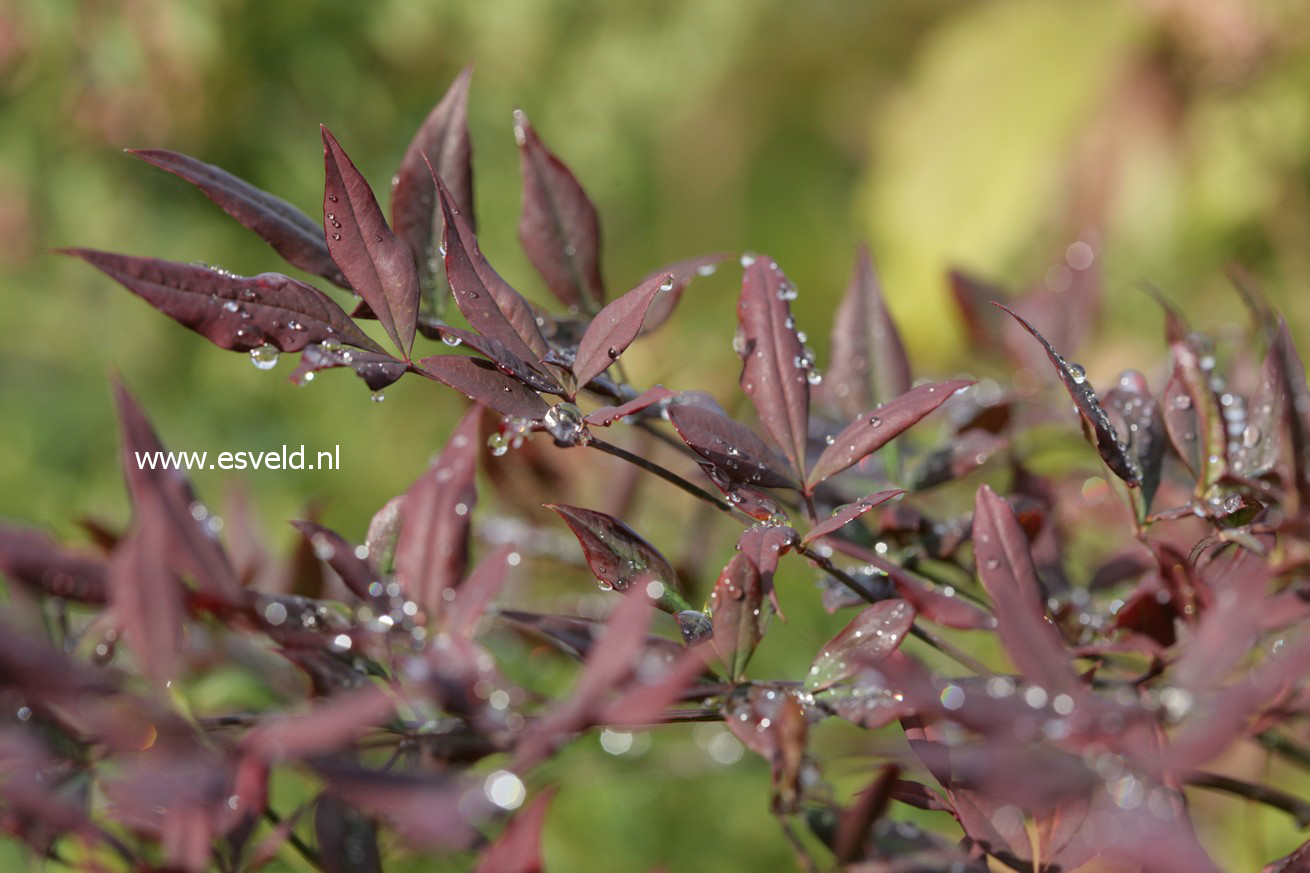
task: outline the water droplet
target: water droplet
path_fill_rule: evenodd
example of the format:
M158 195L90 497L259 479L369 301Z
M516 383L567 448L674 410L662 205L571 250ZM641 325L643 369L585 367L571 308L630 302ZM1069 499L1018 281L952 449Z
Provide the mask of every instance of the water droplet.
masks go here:
M607 354L610 359L613 360L617 359L621 354L620 350L615 347L609 347L607 350Z
M223 304L223 309L228 312L237 312L239 308L238 304L235 301L229 300Z
M1066 370L1075 384L1083 384L1086 380L1086 372L1083 366L1075 362L1068 362L1066 365Z
M882 426L882 419L876 416L871 416L868 422L870 426L876 428Z
M341 239L341 235L335 232L331 235L333 240L338 241Z
M258 347L250 350L250 354L253 365L258 369L263 370L270 370L278 363L279 353L276 347L266 343Z
M338 201L338 197L333 194L329 194L328 197L329 201L334 203Z
M372 402L376 403L380 403L385 400L385 396L384 391L380 390L371 392L371 398Z
M1178 410L1186 410L1190 409L1192 405L1192 401L1189 395L1185 394L1176 394L1171 401L1171 405Z
M458 336L447 333L442 333L442 342L449 347L457 347L462 344L462 339Z

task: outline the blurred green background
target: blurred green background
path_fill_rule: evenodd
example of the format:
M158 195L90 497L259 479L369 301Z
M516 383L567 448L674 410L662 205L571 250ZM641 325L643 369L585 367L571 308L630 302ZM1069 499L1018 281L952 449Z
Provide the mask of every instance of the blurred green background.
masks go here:
M290 268L186 184L121 153L124 147L172 148L220 165L316 214L322 197L318 123L328 124L381 192L415 128L463 64L476 62L471 112L481 246L501 272L534 300L548 301L517 247L518 171L509 113L520 106L587 187L602 212L607 279L614 294L662 263L707 252L757 250L775 256L802 291L795 307L823 362L828 325L859 240L870 242L920 375L944 375L970 366L943 275L959 264L1017 290L1050 280L1070 241L1096 240L1109 296L1087 370L1099 384L1130 363L1147 368L1159 360L1159 318L1133 286L1144 277L1166 289L1201 325L1223 325L1242 317L1222 270L1235 260L1261 281L1302 340L1310 306L1299 286L1310 269L1310 6L1299 0L878 0L647 0L643 2L396 0L304 4L243 0L12 0L0 4L0 281L5 342L0 347L0 513L71 533L79 515L121 523L127 517L106 375L116 371L139 396L169 448L202 451L341 445L341 472L197 473L198 488L213 501L236 483L250 492L275 544L292 542L281 521L320 499L325 522L358 537L373 510L415 477L451 428L459 408L449 392L407 378L376 405L353 377L334 372L299 390L285 383L289 360L269 374L183 330L84 265L49 254L54 246L87 246L219 265L243 274ZM583 869L585 852L602 851L622 870L652 857L682 871L720 860L772 866L788 853L762 807L718 817L741 787L762 806L762 763L727 772L581 754L565 760L580 787L562 795L548 847L563 869ZM670 327L625 357L636 383L707 389L735 403L738 365L731 349L736 269L692 286ZM804 610L791 632L818 643L836 628ZM1254 860L1239 844L1218 850L1226 861L1249 870Z

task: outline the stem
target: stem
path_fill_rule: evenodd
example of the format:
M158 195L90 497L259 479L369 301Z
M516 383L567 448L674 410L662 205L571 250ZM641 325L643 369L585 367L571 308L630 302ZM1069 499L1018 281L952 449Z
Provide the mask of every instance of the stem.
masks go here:
M1256 735L1257 741L1266 748L1305 768L1310 768L1310 750L1272 731L1266 731Z
M784 813L778 812L775 815L783 834L790 846L796 858L798 864L805 873L818 873L819 866L799 837L792 828L790 822Z
M1186 783L1196 787L1220 791L1238 796L1284 811L1295 819L1300 828L1310 827L1310 803L1275 788L1223 775L1200 771L1195 771L1186 776Z
M291 829L288 833L288 843L310 864L317 870L323 869L316 851L308 845ZM265 806L264 816L275 828L283 824L283 819L270 807Z
M659 477L712 506L720 511L746 523L751 523L751 519L729 504L673 472L638 455L632 453L620 447L593 437L588 445L593 448L631 463Z

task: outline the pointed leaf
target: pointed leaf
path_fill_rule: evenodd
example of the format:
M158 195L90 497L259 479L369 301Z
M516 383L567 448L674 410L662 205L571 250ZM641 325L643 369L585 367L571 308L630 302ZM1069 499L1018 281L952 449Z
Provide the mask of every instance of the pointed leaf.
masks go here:
M860 416L836 436L820 456L809 476L809 484L811 488L854 465L886 444L940 406L956 392L975 383L965 380L952 380L918 387Z
M781 613L776 592L773 583L774 576L781 556L799 541L799 536L795 530L785 525L770 523L760 523L747 528L738 538L737 549L754 565L760 576L763 590L777 611Z
M1164 418L1169 437L1185 464L1197 479L1196 490L1197 497L1204 497L1227 472L1227 432L1219 399L1211 385L1211 372L1214 366L1214 359L1204 346L1209 340L1196 334L1185 333L1185 328L1176 318L1169 318L1167 322L1170 344L1174 359L1174 370L1166 391Z
M809 406L808 355L796 333L789 303L795 296L794 288L771 257L743 256L743 283L737 309L741 342L737 347L743 362L740 384L755 406L761 421L790 462L797 476L803 480L808 429Z
M694 278L713 275L720 263L729 257L724 254L713 254L679 261L660 268L647 275L646 279L659 275L672 274L674 282L671 287L658 293L647 312L641 330L642 335L653 332L663 325L671 316L685 290Z
M1147 511L1158 486L1166 441L1164 423L1155 399L1151 394L1144 376L1136 371L1129 370L1121 374L1114 388L1105 395L1102 404L1128 455L1133 458L1141 475L1141 491L1142 509Z
M183 586L165 562L164 523L148 511L140 520L138 528L120 541L110 561L108 575L109 608L121 627L124 638L138 659L142 670L159 684L167 682L176 676L185 615Z
M518 380L534 390L551 393L561 393L563 389L555 380L532 364L514 354L502 343L490 337L464 330L443 325L436 328L438 333L449 346L463 344L478 352L495 364L501 372Z
M912 387L909 363L901 337L885 305L880 284L867 247L861 245L845 296L835 315L831 341L830 363L825 381L846 416L853 417L863 410L888 401L909 391Z
M1290 472L1300 491L1303 500L1310 500L1310 391L1307 387L1304 366L1287 329L1286 323L1280 318L1277 332L1271 351L1276 350L1282 362L1282 372L1285 382L1288 401L1288 422L1290 428L1294 467Z
M342 693L316 706L305 714L273 716L241 739L241 747L257 754L271 764L290 760L303 760L337 752L350 747L369 729L386 725L396 711L396 700L380 686L369 684L361 689Z
M1286 343L1290 341L1282 324L1270 346L1260 370L1257 384L1248 404L1246 424L1240 433L1231 435L1230 461L1233 473L1242 477L1257 478L1277 467L1285 443L1284 434L1289 402L1288 381L1284 372ZM1285 442L1294 445L1294 439Z
M368 590L375 577L367 562L360 558L353 547L335 531L311 521L294 520L289 523L298 530L310 544L316 557L325 562L335 571L349 590L363 601L374 599Z
M260 189L218 167L179 153L163 150L127 150L134 155L193 184L231 216L266 241L289 263L307 272L323 277L343 288L349 288L349 284L329 253L321 225L308 215L286 201Z
M676 396L676 392L669 390L658 384L629 401L617 406L608 406L602 407L583 417L588 425L596 427L607 427L619 420L636 414L650 407Z
M626 349L637 336L646 313L656 295L672 287L672 275L665 274L650 278L604 307L592 320L580 341L572 368L580 388L605 371Z
M449 187L456 204L471 226L475 226L471 150L467 121L468 92L473 68L469 65L461 71L442 98L426 118L411 141L392 180L391 223L397 237L404 241L413 255L425 290L435 298L445 292L441 251L443 221L433 173Z
M715 486L723 493L727 500L733 507L758 521L784 520L788 518L787 512L781 503L766 492L754 487L732 480L719 468L707 460L701 460L700 465L702 470Z
M660 552L623 522L604 513L561 504L545 504L563 518L579 541L589 568L603 588L611 588L623 592L635 587L653 597L661 609L674 613L690 608L679 594L679 581L671 565Z
M523 209L519 226L519 237L528 259L542 276L551 292L566 305L590 309L603 303L605 297L599 263L600 227L596 209L570 170L543 145L524 113L516 110L514 114L514 133L519 146L523 184Z
M738 482L765 487L796 487L771 448L749 428L726 416L704 407L676 404L668 407L669 419L686 444L727 478Z
M877 506L905 492L900 489L893 489L868 495L852 503L837 507L828 518L817 524L802 538L801 544L807 544L818 538L830 535Z
M526 809L517 813L497 839L482 852L474 873L542 873L544 866L542 855L542 834L545 819L554 794L552 789L538 795Z
M1027 678L1051 692L1072 693L1081 688L1068 663L1068 655L1058 631L1046 618L1043 596L1029 549L1028 541L1011 508L987 486L978 489L974 518L974 549L978 575L994 604L1000 638L1011 658Z
M387 225L371 189L332 134L323 126L322 133L325 166L324 227L329 251L354 290L363 298L402 353L408 358L415 334L420 290L418 275L412 254Z
M996 348L1002 332L1001 317L990 304L995 301L1005 300L1008 296L1004 290L973 275L957 270L950 270L947 278L956 304L963 318L973 346L982 349Z
M331 342L345 343L362 349L382 352L381 347L366 335L329 296L309 285L280 274L266 273L246 278L207 267L84 249L65 249L63 253L75 256L94 266L169 317L225 349L249 351L267 343L286 353L300 350L310 343Z
M752 561L742 554L735 554L720 574L710 597L713 626L713 645L724 665L729 679L739 682L744 676L744 670L761 639L766 618L764 611L764 590L758 569Z
M8 582L22 584L35 591L88 603L104 603L106 596L107 565L103 557L62 547L41 531L0 524L0 572Z
M373 392L379 392L400 379L409 369L409 365L389 354L345 349L338 346L318 344L310 344L303 349L298 365L289 378L295 384L302 384L312 380L317 372L338 368L351 368Z
M915 618L915 609L903 599L888 599L872 605L860 612L851 623L821 648L806 677L805 689L812 692L825 689L855 674L863 668L877 663L897 649L912 626Z
M382 867L377 824L331 792L322 792L315 803L314 825L315 841L324 873L381 873Z
M506 544L484 558L461 585L454 600L445 613L444 625L448 632L472 639L478 621L482 618L488 607L504 586L508 576L509 567L518 563L519 556L512 545Z
M483 403L501 414L533 421L539 421L549 409L548 404L537 394L518 381L500 372L495 366L481 360L461 355L440 355L421 359L422 373L459 391L477 402Z
M483 335L499 341L513 354L526 361L539 361L545 356L549 348L539 329L536 315L526 300L497 274L481 253L470 224L456 206L453 196L439 179L436 184L444 224L443 239L446 271L457 305L472 327Z
M478 452L478 424L483 408L475 404L455 429L440 456L406 491L401 508L401 526L395 554L396 575L404 584L410 596L431 616L436 615L445 601L446 590L457 587L467 567L470 525L477 496L475 484Z

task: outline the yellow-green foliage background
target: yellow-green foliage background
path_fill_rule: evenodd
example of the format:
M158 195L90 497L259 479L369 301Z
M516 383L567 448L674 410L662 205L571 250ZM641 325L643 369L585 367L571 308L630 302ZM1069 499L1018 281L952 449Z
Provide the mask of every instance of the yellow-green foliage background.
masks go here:
M505 275L535 300L546 299L517 247L518 173L509 112L521 106L579 176L603 214L607 279L616 293L660 263L709 251L772 253L802 289L796 312L823 357L828 323L858 240L869 239L921 375L944 375L970 366L942 275L959 264L1017 289L1039 282L1078 234L1095 234L1101 243L1109 300L1087 369L1098 384L1131 362L1150 371L1159 358L1159 318L1133 286L1144 277L1165 288L1202 325L1227 325L1242 317L1221 271L1236 260L1259 278L1304 341L1310 253L1310 7L1299 0L646 0L642 2L401 0L305 3L252 0L7 0L0 14L0 513L73 533L76 517L127 518L106 376L115 370L137 392L170 448L213 451L341 444L341 472L196 475L211 500L238 482L252 493L274 544L293 540L282 522L319 498L326 522L358 536L372 511L414 478L451 428L458 406L448 391L408 378L373 405L356 379L334 372L299 390L284 381L290 362L269 374L181 329L85 266L47 253L67 244L214 263L241 273L286 269L274 254L185 184L121 153L122 147L168 147L212 161L316 213L323 172L317 124L328 123L376 187L384 189L413 130L461 66L476 61L471 114L482 247ZM568 775L546 843L557 869L637 869L641 858L679 869L774 868L788 853L766 814L763 765L708 772L700 749L684 737L661 740L646 758L600 756L591 740L562 760L556 775ZM669 329L629 354L635 380L734 396L737 364L730 347L736 270L693 287ZM1234 804L1214 808L1211 848L1234 869L1249 869L1296 838L1280 819L1242 817ZM836 624L817 610L804 572L793 587L795 652L767 655L768 663L800 666ZM846 787L863 771L843 772L842 754L869 747L846 733L826 772ZM658 508L641 522L661 531Z

